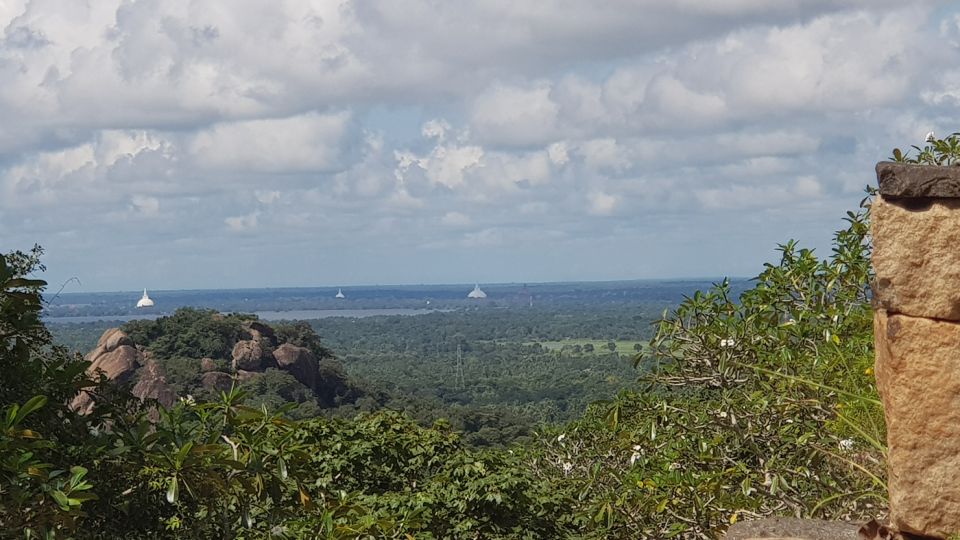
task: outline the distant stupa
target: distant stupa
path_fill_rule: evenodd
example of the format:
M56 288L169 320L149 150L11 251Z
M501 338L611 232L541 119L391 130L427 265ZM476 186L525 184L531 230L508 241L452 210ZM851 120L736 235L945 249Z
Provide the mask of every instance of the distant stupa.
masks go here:
M476 284L475 288L467 296L468 298L473 299L483 299L487 297L487 294L480 289L479 284Z
M144 289L142 298L137 302L136 307L139 308L146 308L154 306L154 301L149 297L146 289Z
M346 296L342 293L342 289L339 289L338 287L338 292L335 296L335 298L340 299L344 299L345 297Z

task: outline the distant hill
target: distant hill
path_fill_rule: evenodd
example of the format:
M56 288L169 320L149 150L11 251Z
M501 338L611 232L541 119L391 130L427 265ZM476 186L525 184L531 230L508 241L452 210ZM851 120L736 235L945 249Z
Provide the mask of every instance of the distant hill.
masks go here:
M134 394L141 399L156 399L167 405L179 398L215 399L219 393L237 385L250 393L254 404L263 403L275 408L288 403L297 404L291 415L295 417L315 416L324 410L353 403L366 393L345 372L330 350L322 344L318 335L305 323L267 325L251 315L232 314L225 315L213 310L180 308L173 315L151 320L137 320L105 331L94 349L87 354L91 374L101 373L111 380L134 385ZM95 397L82 393L72 405L79 410L89 409Z

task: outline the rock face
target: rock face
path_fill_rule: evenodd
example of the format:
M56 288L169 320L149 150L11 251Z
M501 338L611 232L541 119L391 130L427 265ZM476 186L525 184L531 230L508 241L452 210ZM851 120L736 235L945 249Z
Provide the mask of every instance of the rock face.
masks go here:
M930 536L945 537L960 530L960 394L960 370L957 365L960 354L960 323L893 314L878 310L875 316L876 356L876 373L879 391L883 399L888 433L888 457L891 522L896 530Z
M272 353L277 342L273 329L257 321L252 321L244 324L245 330L251 335L250 339L238 341L234 346L232 353L232 370L237 371L241 370L250 371L259 371L275 365Z
M312 390L316 390L318 373L318 362L314 354L309 350L305 348L289 344L283 344L274 351L273 355L279 368L288 372L301 383Z
M252 340L243 340L236 343L232 351L232 368L234 371L245 370L260 370L262 365L263 350L259 342Z
M878 306L890 312L948 320L960 320L960 222L960 199L935 199L923 201L919 204L914 200L889 201L878 197L870 208L873 231L873 262L876 275L874 294Z
M202 358L201 361L201 372L207 372L216 371L217 367L215 361L210 358Z
M132 394L142 400L152 399L156 400L165 407L171 407L176 400L176 395L170 386L167 384L165 376L157 363L152 360L148 360L144 368L139 373L139 377L138 381L132 390Z
M96 379L103 375L111 380L122 383L130 381L143 360L142 354L136 349L128 336L118 328L114 328L106 330L98 342L97 347L87 354L85 359L91 363L86 372L91 378ZM75 410L83 414L89 413L93 407L93 398L88 392L83 391L74 398L70 406Z

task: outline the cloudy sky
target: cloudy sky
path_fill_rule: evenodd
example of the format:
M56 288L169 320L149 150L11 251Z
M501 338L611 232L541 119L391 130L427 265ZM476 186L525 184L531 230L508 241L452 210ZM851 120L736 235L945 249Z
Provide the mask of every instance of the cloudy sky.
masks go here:
M75 276L71 291L180 288L629 279L757 274L777 244L793 237L825 253L845 211L857 205L877 163L895 147L919 143L931 129L941 135L960 129L960 9L945 3L892 0L565 0L452 2L439 0L273 0L268 2L187 0L0 0L0 252L42 244L53 285Z

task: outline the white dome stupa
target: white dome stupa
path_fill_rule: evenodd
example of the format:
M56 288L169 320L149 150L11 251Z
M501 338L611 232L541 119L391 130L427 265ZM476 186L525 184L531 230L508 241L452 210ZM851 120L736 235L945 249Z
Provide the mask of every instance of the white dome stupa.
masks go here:
M344 299L345 297L346 296L342 293L342 289L339 289L338 287L338 292L335 296L336 299Z
M487 297L487 294L480 289L479 284L476 284L475 288L467 296L468 298L473 299L483 299Z
M136 307L141 308L154 307L154 301L148 296L146 288L144 289L142 298L137 302Z

